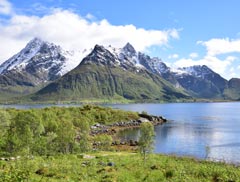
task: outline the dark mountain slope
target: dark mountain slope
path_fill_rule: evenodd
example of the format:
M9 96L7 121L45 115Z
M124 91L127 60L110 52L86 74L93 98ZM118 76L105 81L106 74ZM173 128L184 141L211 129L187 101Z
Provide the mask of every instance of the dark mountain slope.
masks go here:
M223 92L224 90L227 86L227 81L218 74L213 71L209 68L207 66L203 65L204 66L196 66L180 68L179 67L178 72L175 72L175 77L179 84L185 89L194 97L213 99L216 98L223 98Z
M224 91L224 95L226 99L235 100L239 100L240 102L240 79L238 78L233 78L228 81L228 86Z
M169 101L171 100L188 98L187 94L177 89L168 82L159 76L150 72L146 69L142 67L137 67L130 59L120 59L102 46L96 45L92 53L85 57L78 67L68 73L58 80L50 84L32 96L32 99L37 100L47 100L51 99L56 100L70 100L93 99L103 99L122 98L130 100L153 100L161 101L159 100Z
M72 52L64 51L61 47L48 42L43 41L37 38L34 38L21 51L0 65L0 91L1 95L5 94L12 95L20 95L30 93L35 91L42 87L47 85L48 83L57 79L67 72L71 70L79 64L80 60L74 58L74 53Z

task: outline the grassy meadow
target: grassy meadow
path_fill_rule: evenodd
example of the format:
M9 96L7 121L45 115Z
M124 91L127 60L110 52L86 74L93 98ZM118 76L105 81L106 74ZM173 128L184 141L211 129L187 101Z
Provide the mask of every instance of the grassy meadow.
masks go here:
M137 153L121 152L101 152L71 155L60 155L48 157L35 157L32 159L24 159L24 158L14 161L0 161L0 182L26 182L84 182L139 182L143 181L150 182L155 182L160 181L165 182L235 182L240 181L240 168L222 163L209 162L190 158L185 158L155 154L149 155L145 163L142 156Z

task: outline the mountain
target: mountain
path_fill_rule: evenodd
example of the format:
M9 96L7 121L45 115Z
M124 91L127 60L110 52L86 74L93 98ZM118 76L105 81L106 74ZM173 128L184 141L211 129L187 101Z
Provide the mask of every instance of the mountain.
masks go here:
M59 46L42 40L38 38L34 38L17 54L0 65L0 98L8 99L10 97L29 94L37 92L36 94L32 95L32 99L39 100L43 99L47 100L50 95L53 100L96 99L115 99L142 100L156 101L161 100L172 100L189 98L189 96L196 98L217 99L228 99L237 100L240 98L239 79L232 79L228 81L206 66L195 66L173 69L169 67L160 59L156 57L151 57L143 53L136 51L132 45L128 43L122 48L115 48L111 46L105 47L97 45L92 49L90 54L86 55L91 51L77 52L64 50Z
M239 100L240 102L240 79L238 78L233 78L228 81L228 86L224 91L224 95L226 99L235 100Z
M138 53L138 59L140 64L150 71L160 76L171 83L177 88L182 88L186 90L191 97L206 98L210 99L213 98L223 98L223 93L225 88L227 87L228 81L212 70L203 64L203 66L199 65L195 66L179 68L176 71L167 66L161 59L157 58L152 58L149 56L142 53Z
M59 79L55 81L31 96L32 100L49 100L50 98L53 100L71 100L94 99L123 99L139 101L145 100L152 101L166 101L189 98L189 96L181 90L176 89L173 85L158 75L151 72L139 63L138 54L132 46L128 43L123 48L117 49L110 46L106 48L102 46L96 45L92 52L86 57L82 61L77 67Z
M156 57L152 58L149 56L142 53L139 53L138 55L139 63L145 67L147 69L153 73L158 75L160 76L171 83L177 88L181 87L180 86L178 82L174 76L174 75L169 67L160 59Z
M224 90L227 86L228 82L222 77L206 66L204 64L203 66L197 65L199 66L195 66L179 68L172 73L176 76L174 76L180 85L189 92L189 94L195 97L212 99L210 98L222 98Z
M0 91L4 92L11 92L17 94L28 93L36 90L46 84L59 78L66 73L71 70L79 64L81 60L81 56L78 55L81 54L77 52L64 51L61 47L56 45L52 43L46 42L38 38L35 38L29 42L24 49L3 63L0 67Z

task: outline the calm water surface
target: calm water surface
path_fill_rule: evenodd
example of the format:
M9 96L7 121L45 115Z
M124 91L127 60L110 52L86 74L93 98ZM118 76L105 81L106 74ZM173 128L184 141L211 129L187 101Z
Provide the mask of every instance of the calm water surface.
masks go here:
M198 158L206 158L214 160L222 160L229 162L240 163L240 103L172 103L168 104L127 104L105 105L107 106L126 110L139 111L145 111L150 114L163 116L171 121L163 125L155 127L156 135L154 152L159 153L194 156ZM123 133L124 138L137 139L139 132L138 130L134 130ZM12 107L23 109L35 107L40 108L52 105L12 105ZM70 106L68 105L59 105L62 106ZM78 105L70 105L74 107ZM6 106L0 106L1 107L8 107Z
M240 103L178 103L170 104L142 104L120 105L115 105L114 107L127 110L140 111L146 111L151 114L163 116L171 121L163 125L155 127L156 134L155 145L155 153L161 153L192 156L200 158L206 158L214 160L222 160L228 162L240 163ZM128 132L125 136L135 140L139 134L138 130L131 133Z

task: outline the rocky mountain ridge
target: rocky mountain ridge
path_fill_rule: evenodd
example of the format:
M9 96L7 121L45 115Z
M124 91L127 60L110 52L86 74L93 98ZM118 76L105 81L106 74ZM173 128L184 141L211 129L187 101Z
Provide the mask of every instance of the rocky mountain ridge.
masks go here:
M96 45L91 53L83 59L81 63L75 68L56 81L42 89L31 97L34 100L43 100L50 97L54 99L64 100L71 99L69 100L78 99L111 99L113 98L123 100L135 100L139 101L141 100L156 101L176 99L184 99L190 97L184 91L176 89L173 85L158 75L151 72L144 67L139 65L134 49L129 49L129 43L122 49L114 50L110 50L102 46Z
M128 43L122 48L115 48L111 46L106 47L99 45L97 45L90 51L81 52L65 51L59 46L52 43L45 42L38 38L35 38L27 44L25 48L11 58L4 62L0 67L0 80L1 90L8 91L17 87L35 87L34 92L42 88L47 84L55 81L76 68L83 65L90 65L93 63L98 66L103 66L113 68L121 68L122 70L136 74L145 74L152 75L149 77L159 77L166 81L168 86L169 81L175 89L186 90L184 91L193 97L213 99L219 98L234 99L239 98L236 89L236 84L232 84L232 80L228 81L206 66L202 65L179 68L174 70L169 67L160 59L156 57L151 58L151 57L143 53L136 51L132 45ZM29 89L21 89L22 92L29 93L34 91L26 91ZM230 96L234 91L234 97Z
M0 67L0 75L9 75L13 72L21 74L32 75L30 76L35 77L35 82L30 83L33 85L37 85L45 82L52 81L60 77L75 67L80 63L82 55L79 53L71 51L64 51L61 47L56 45L52 43L46 42L38 38L35 38L29 42L21 51L3 63Z

